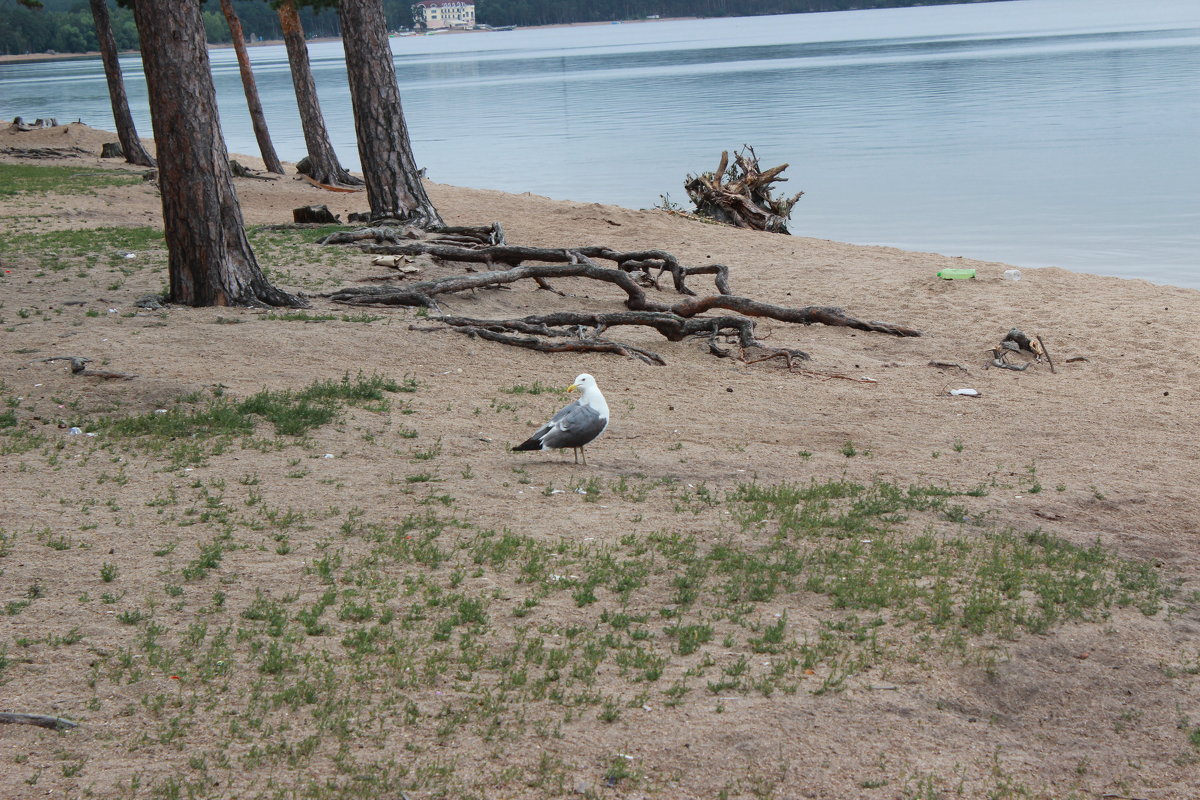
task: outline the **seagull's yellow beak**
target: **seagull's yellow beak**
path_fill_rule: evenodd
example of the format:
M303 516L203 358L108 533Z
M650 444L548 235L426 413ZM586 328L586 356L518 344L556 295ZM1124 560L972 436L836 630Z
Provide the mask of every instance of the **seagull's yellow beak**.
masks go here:
M568 386L566 390L567 392L571 392L577 390L579 387L575 384L571 384L573 385Z

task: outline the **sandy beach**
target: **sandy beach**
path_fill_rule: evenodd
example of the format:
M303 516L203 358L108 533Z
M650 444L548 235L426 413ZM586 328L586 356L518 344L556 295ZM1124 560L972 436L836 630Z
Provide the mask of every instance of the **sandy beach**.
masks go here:
M111 229L162 225L155 185L135 181L86 193L0 194L4 228L0 354L0 481L0 711L48 714L80 722L71 732L0 723L0 796L53 796L633 798L1196 797L1200 741L1200 466L1199 292L1137 281L725 228L670 214L431 184L430 194L449 225L503 224L510 244L669 250L686 265L728 264L734 293L788 306L840 306L850 315L919 329L916 338L760 320L762 339L811 354L799 369L713 357L703 338L671 342L653 333L610 330L606 335L659 353L665 367L613 355L534 352L448 332L426 310L339 306L321 295L343 286L381 285L401 279L353 248L297 243L287 231L255 233L256 256L276 285L308 297L307 319L268 309L137 307L167 285L162 241L131 245ZM101 419L152 415L374 374L406 387L296 437L276 435L267 422L216 447L198 433L119 438ZM750 505L747 487L836 485L929 498L935 486L949 505L909 503L866 526L795 535L779 513ZM594 374L613 412L609 429L577 467L569 454L509 452L569 398L557 392L581 372ZM446 312L493 320L566 309L620 310L620 291L562 279L551 293L529 284L450 297ZM87 174L143 170L97 156L108 132L75 125L30 132L0 131L0 163L62 166ZM293 208L322 203L339 216L368 209L364 194L330 193L289 176L235 181L248 226L288 225ZM991 351L1012 327L1040 336L1052 358L1019 371L990 367ZM1036 560L1035 577L975 593L975 581ZM907 586L873 602L840 592L852 573L869 586ZM108 244L81 256L56 231L89 231ZM969 610L1013 603L1005 623L972 625ZM734 553L756 566L736 575L777 577L755 589L734 587ZM80 148L72 157L26 160L7 148ZM419 280L452 274L465 266L418 258ZM72 374L66 356L130 379ZM962 623L937 623L936 586ZM974 280L939 280L944 268L974 268ZM937 556L951 566L904 582ZM885 547L926 556L876 561ZM836 550L837 568L815 566Z

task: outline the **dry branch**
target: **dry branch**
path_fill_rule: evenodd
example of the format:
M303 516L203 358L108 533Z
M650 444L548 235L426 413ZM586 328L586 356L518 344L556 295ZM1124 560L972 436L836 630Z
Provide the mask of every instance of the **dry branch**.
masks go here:
M90 155L89 151L75 146L63 148L49 147L45 148L24 148L6 147L0 148L0 153L21 158L39 159L72 158L82 155Z
M64 730L77 727L78 723L62 718L52 716L37 714L5 712L0 712L0 723L21 724L28 724L55 730Z
M390 305L423 307L439 312L439 326L501 343L544 351L583 351L619 353L657 364L665 363L656 353L598 337L609 328L627 325L651 327L669 341L680 341L690 336L706 336L709 352L719 357L735 357L748 363L782 357L789 367L809 356L799 349L768 347L755 337L755 317L799 324L822 324L901 336L920 336L918 331L891 323L862 321L847 315L841 308L818 306L790 308L730 294L728 268L722 265L685 267L670 253L657 250L622 252L599 246L556 249L503 245L470 248L424 241L412 241L383 245L359 245L365 252L398 255L428 255L445 260L509 267L444 277L400 286L346 287L326 295L336 302L355 305ZM564 295L547 284L549 279L580 278L609 283L626 292L625 313L563 312L504 320L485 320L441 314L439 296L487 288L499 288L523 280L534 280L540 287ZM686 297L672 305L649 298L644 283L658 289L657 280L648 278L651 270L671 273L675 290ZM718 294L699 296L685 284L692 275L713 275ZM374 228L343 236L339 241L360 242L394 235ZM734 313L704 317L704 313L715 310ZM613 261L614 267L601 266L596 260ZM726 339L736 350L722 345Z
M694 295L694 291L686 286L686 279L693 275L713 275L716 288L721 294L730 294L728 266L718 264L689 267L682 266L675 256L665 251L654 250L623 252L600 246L586 246L571 248L541 248L503 244L473 248L430 242L409 241L382 245L366 245L361 248L369 254L412 255L426 254L444 260L515 267L529 261L553 264L559 263L574 264L597 259L615 262L620 271L633 275L657 270L657 277L651 280L655 288L659 288L657 281L665 272L671 274L675 290L681 294Z
M398 245L422 243L432 245L477 248L504 245L506 237L502 226L498 221L486 226L436 226L426 229L400 223L388 224L388 220L379 220L375 226L352 231L334 232L318 241L319 244L358 244L371 241L378 245ZM411 253L382 249L371 251L381 254L395 254L406 255Z

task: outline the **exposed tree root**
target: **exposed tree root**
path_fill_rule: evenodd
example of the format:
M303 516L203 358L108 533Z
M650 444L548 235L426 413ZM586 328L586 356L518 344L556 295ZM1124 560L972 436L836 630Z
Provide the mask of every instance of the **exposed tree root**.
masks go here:
M688 175L684 187L697 209L697 214L735 227L787 234L787 221L794 205L804 193L799 192L790 197L773 197L771 184L786 181L780 174L789 166L785 164L762 171L752 146L745 145L740 153L735 153L730 165L728 151L723 152L717 170L696 176Z
M497 342L546 352L577 351L619 353L653 364L666 363L657 353L599 337L610 328L631 325L653 328L670 342L703 335L711 355L753 363L780 358L791 368L809 356L800 349L767 346L756 338L754 318L761 317L802 325L821 324L907 337L921 335L919 331L890 323L859 320L834 307L816 306L790 308L730 294L728 268L720 264L686 268L670 253L657 250L622 252L596 246L556 249L503 245L468 247L431 241L399 241L410 234L383 228L372 228L347 234L335 234L325 240L343 242L388 241L388 244L358 244L367 253L399 255L427 255L450 261L508 267L455 275L403 285L346 287L325 295L336 302L354 305L424 307L439 313L436 327L414 326L418 330L447 329ZM487 288L501 288L521 280L531 280L544 289L566 296L547 282L559 278L583 278L612 284L624 292L627 311L603 313L568 311L504 320L484 320L445 314L438 303L439 296ZM671 273L674 290L686 297L671 305L650 299L645 288L661 289L657 280L665 273ZM699 297L685 282L694 275L712 275L717 293ZM717 316L703 316L710 311L734 312ZM598 259L615 263L614 267L600 266ZM454 236L458 229L439 229Z

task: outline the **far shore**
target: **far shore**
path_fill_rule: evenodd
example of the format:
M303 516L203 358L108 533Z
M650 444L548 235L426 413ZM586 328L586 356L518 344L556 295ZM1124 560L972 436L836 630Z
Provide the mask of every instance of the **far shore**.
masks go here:
M15 54L0 54L0 63L52 61L61 60L93 59L102 56L98 50L81 53L58 53L50 52ZM698 17L672 17L668 18L569 23L539 26L520 26L520 29L566 28L618 24L636 24L698 19ZM248 47L283 45L283 39L272 39L247 42ZM448 30L447 33L456 34L500 33L504 31L471 30ZM312 43L340 41L340 37L318 37L307 40ZM233 45L229 43L209 44L209 49L230 49ZM132 55L140 52L136 50L123 50L119 55Z

